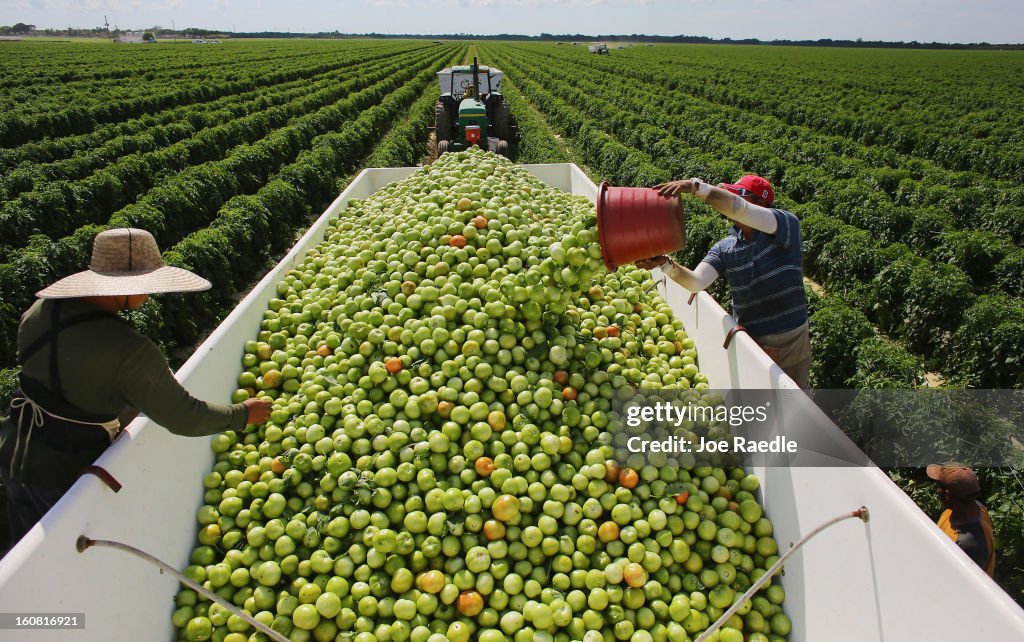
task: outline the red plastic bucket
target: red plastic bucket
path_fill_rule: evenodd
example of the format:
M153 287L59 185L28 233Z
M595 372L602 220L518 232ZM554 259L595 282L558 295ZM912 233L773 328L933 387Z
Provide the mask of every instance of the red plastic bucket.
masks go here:
M600 244L605 263L609 271L613 271L621 265L679 250L685 246L685 217L678 197L664 197L652 188L613 187L602 181L597 198L597 220Z

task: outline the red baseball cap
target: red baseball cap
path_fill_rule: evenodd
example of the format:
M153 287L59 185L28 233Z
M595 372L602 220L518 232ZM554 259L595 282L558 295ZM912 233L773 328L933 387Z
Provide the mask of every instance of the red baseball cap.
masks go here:
M928 466L926 470L928 477L940 484L957 496L962 497L968 497L980 491L980 484L975 472L965 465L954 462L943 464L933 464Z
M766 179L760 176L754 175L746 175L734 184L723 184L722 187L741 196L752 195L764 198L770 207L774 202L774 190L770 182Z

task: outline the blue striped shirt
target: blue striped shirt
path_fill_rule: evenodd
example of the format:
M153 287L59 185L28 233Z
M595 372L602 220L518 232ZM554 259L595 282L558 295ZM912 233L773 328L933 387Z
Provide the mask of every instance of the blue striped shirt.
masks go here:
M807 304L803 281L802 262L803 257L799 221L792 213L777 209L771 209L777 220L777 230L773 236L753 229L750 239L743 239L738 228L734 226L730 235L713 246L703 260L728 280L732 293L733 317L754 337L785 332L797 328L808 320Z

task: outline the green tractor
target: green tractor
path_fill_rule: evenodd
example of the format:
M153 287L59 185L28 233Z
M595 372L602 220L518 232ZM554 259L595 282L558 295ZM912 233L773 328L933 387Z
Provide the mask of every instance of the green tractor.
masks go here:
M438 72L441 94L435 105L435 135L438 155L451 151L459 151L475 145L507 157L509 153L508 141L511 136L510 118L507 106L500 91L502 71L485 66L479 66L475 57L472 64L450 67Z

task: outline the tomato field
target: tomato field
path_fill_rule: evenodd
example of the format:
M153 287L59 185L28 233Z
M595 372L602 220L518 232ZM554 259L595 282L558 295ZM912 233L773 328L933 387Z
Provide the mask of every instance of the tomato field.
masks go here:
M178 365L362 168L425 164L430 158L437 71L474 55L505 72L504 93L517 129L511 156L516 163L577 163L594 180L639 187L691 176L722 183L756 172L774 183L779 205L801 218L813 347L812 386L820 388L1024 387L1024 57L1020 52L880 50L687 45L625 46L601 57L569 43L253 40L216 47L3 42L0 72L0 402L5 408L15 385L17 323L39 288L87 265L94 235L108 227L142 227L154 234L168 264L194 270L214 283L209 292L149 300L132 318ZM362 532L340 574L328 551L304 562L338 574L359 608L343 608L357 630L382 612L405 623L374 638L412 639L418 611L480 615L495 578L472 581L466 569L503 556L505 528L537 540L520 551L499 591L541 631L590 607L570 571L586 556L551 537L569 499L592 491L574 525L575 544L602 561L600 578L579 579L593 596L626 592L654 627L691 608L667 594L723 583L684 634L693 634L728 607L737 591L777 557L770 526L752 501L757 479L709 468L685 478L639 466L623 479L600 448L573 447L566 434L546 430L519 444L493 403L542 425L562 406L589 403L580 430L607 409L608 389L645 382L707 386L679 327L636 319L632 330L651 332L644 367L617 361L619 323L662 304L635 293L650 287L637 269L602 276L598 259L585 253L588 217L473 153L473 190L456 183L442 160L436 174L365 205L361 224L342 219L321 254L288 278L243 359L239 398L273 389L278 413L259 435L218 437L190 574L226 590L254 586L239 602L284 613L287 627L311 631L343 610L332 590L296 579L283 608L271 588L300 567L293 554ZM1012 469L981 473L997 533L997 580L1019 600L1024 593L1024 485ZM678 503L709 519L701 542L619 533L634 518L615 515L635 495L643 500L645 525L670 521ZM692 268L727 230L728 222L694 199L687 199L687 247L675 258ZM746 610L747 633L780 640L790 628L778 587ZM196 619L195 595L183 590L173 619L184 639L204 639L206 625L245 628L214 608ZM344 419L368 409L393 423L439 412L445 428L412 438L388 427ZM386 554L410 548L409 532L425 537L456 564L417 560L416 577ZM540 200L502 211L486 190L511 189L492 173ZM894 476L927 511L937 509L920 470ZM547 556L566 568L558 597L534 602L552 569L539 569ZM524 622L485 613L482 638L502 640ZM494 475L476 495L442 492L433 479L438 470L468 486ZM304 376L302 368L337 355L336 382ZM420 588L424 599L377 599L383 568L395 593ZM537 524L520 524L518 494L544 508ZM458 525L425 517L462 511L469 497L480 505ZM222 547L259 549L259 560L213 554ZM320 504L306 523L315 495L345 499L345 511ZM414 203L420 222L390 220L403 204ZM491 388L450 390L451 379L486 381ZM661 571L686 564L694 587ZM591 384L575 374L601 365L605 379ZM314 326L321 312L352 338ZM319 478L319 489L301 479L319 455ZM554 333L559 342L545 355L530 350ZM727 307L729 290L721 278L710 291ZM614 636L640 642L627 618ZM529 218L556 204L573 215ZM460 193L446 201L433 195L446 184ZM553 247L544 275L529 271ZM336 302L319 292L340 279ZM469 639L469 630L448 630L447 639ZM534 373L511 384L516 366ZM602 533L592 519L608 506ZM440 569L457 579L433 585ZM457 317L473 329L445 329ZM377 279L382 270L409 278ZM547 296L540 282L563 288ZM335 422L347 434L329 439Z

